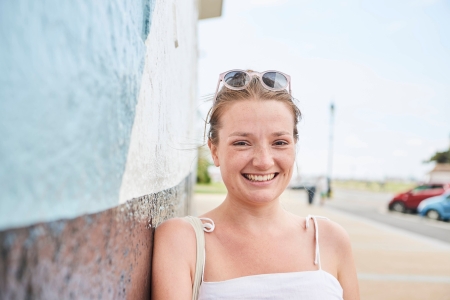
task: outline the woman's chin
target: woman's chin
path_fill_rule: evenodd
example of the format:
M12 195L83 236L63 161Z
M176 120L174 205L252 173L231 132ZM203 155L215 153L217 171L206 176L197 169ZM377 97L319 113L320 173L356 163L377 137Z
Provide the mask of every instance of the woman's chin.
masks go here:
M253 191L246 197L245 198L246 202L252 203L260 205L270 203L278 199L281 193L278 193L274 191Z

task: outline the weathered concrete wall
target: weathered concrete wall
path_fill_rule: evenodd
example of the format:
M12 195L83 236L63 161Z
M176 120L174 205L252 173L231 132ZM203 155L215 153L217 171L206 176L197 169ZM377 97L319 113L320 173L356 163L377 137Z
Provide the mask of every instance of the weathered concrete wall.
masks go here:
M166 218L187 214L196 164L195 117L197 47L196 42L197 0L181 0L43 1L0 1L0 131L0 299L23 299L148 298L153 227Z
M192 186L191 177L187 179L176 187L157 193L135 199L109 210L68 220L62 220L39 224L28 227L0 232L1 249L0 264L0 299L150 299L150 285L152 242L152 232L151 227L169 217L187 214L185 203Z

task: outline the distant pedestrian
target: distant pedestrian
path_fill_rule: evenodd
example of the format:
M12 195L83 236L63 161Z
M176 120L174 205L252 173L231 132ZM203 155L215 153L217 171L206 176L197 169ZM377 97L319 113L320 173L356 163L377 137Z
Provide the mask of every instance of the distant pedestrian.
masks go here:
M316 186L310 186L306 187L306 188L308 196L308 204L311 205L313 204L313 202L316 190Z
M325 199L328 198L329 188L328 180L325 176L321 176L318 178L317 185L318 191L320 195L320 205L323 206L325 202Z

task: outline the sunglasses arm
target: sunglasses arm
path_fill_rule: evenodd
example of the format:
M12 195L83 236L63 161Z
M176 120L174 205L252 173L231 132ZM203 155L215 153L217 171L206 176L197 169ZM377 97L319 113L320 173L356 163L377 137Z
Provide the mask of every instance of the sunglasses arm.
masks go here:
M220 78L219 78L216 89L213 100L213 104L215 103L218 92L218 91L220 84L220 83L222 79Z

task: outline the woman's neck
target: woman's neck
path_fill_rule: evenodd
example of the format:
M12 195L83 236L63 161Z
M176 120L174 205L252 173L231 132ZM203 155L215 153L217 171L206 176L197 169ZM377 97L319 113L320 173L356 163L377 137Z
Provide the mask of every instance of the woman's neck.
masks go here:
M228 223L232 226L240 227L255 233L260 232L266 232L272 228L282 228L287 224L289 213L286 212L281 205L279 198L277 198L269 202L261 203L254 203L243 201L234 198L229 195L226 198L220 206L213 210L214 218L218 221L223 221Z

